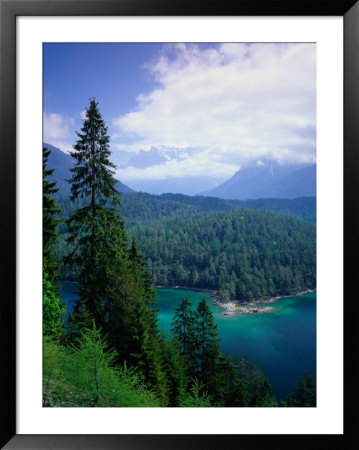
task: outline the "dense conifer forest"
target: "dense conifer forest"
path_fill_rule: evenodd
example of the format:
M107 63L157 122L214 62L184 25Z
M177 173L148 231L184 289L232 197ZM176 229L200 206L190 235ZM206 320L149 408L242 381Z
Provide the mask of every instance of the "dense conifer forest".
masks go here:
M142 201L147 207L142 208L142 215L136 213L136 206L127 205L127 215L133 214L127 228L129 235L136 236L138 244L153 278L155 285L171 286L175 285L218 290L222 299L236 299L242 301L249 301L269 298L273 296L290 294L308 289L314 289L316 284L316 227L314 222L309 222L289 216L258 210L243 208L227 211L179 214L185 209L191 208L188 204L174 206L172 202L163 203L164 209L159 208L162 203ZM67 228L63 225L61 238L56 242L56 253L62 258L70 247L65 241ZM61 269L62 278L70 280L77 279L76 267L71 269L65 266ZM156 206L160 210L159 219L155 219ZM59 203L66 206L71 204L64 201ZM142 198L146 199L147 195L143 194ZM126 194L133 198L134 194Z
M263 199L242 201L238 200L225 200L216 198L196 196L196 197L179 194L168 194L156 195L140 192L132 193L121 193L121 213L126 222L126 226L130 227L139 223L147 223L154 220L165 219L195 215L208 212L223 211L231 211L241 209L256 209L268 211L278 214L289 216L293 216L306 221L316 222L316 199L313 197L303 197L295 199ZM69 217L73 210L83 206L88 203L88 199L78 199L71 201L69 196L60 196L55 199L60 206L63 213L61 217L66 220ZM60 232L66 232L66 226L64 223L59 228Z
M131 231L135 234L153 277L155 284L164 285L176 285L219 290L222 299L237 299L241 301L249 301L290 294L303 290L315 288L315 224L305 223L296 219L261 211L256 211L244 209L227 213L211 213L183 218L164 220L147 225L137 225Z
M315 223L275 213L245 209L242 204L197 198L190 204L180 196L165 195L161 200L147 194L122 196L123 206L113 178L115 167L110 159L109 136L96 101L91 98L72 155L77 164L71 168L71 199L55 201L56 185L47 181L53 170L47 167L48 149L43 151L43 396L43 405L51 407L153 406L178 407L236 407L315 406L315 380L311 374L306 374L290 396L280 402L274 397L270 382L259 365L242 356L222 355L220 348L221 341L213 315L204 298L195 309L186 297L178 305L173 318L171 335L167 337L160 333L153 284L175 284L218 289L223 299L253 300L315 287ZM77 280L79 299L67 322L63 324L64 306L59 293L59 281L65 278Z

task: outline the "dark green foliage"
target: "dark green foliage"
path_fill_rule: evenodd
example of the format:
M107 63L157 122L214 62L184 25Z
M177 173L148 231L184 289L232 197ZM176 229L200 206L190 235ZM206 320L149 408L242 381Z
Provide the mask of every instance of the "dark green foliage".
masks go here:
M159 222L148 225L140 225L134 228L140 248L148 262L153 276L154 283L160 285L176 285L200 288L219 289L222 299L236 299L247 301L268 298L279 295L289 295L299 291L316 288L316 225L291 218L261 211L240 210L226 213L211 213Z
M90 328L92 324L93 320L93 315L89 311L87 306L85 302L80 298L75 306L74 312L68 316L66 323L66 329L65 340L70 343L80 336L82 330L86 328Z
M69 170L73 173L71 181L71 200L75 200L79 197L91 197L91 206L93 209L93 214L95 217L97 208L104 205L107 199L111 198L113 202L117 201L117 192L114 186L116 182L113 178L113 170L117 167L108 159L111 154L109 144L110 139L107 133L107 128L103 120L96 101L91 99L90 104L86 111L81 132L77 134L79 138L73 148L76 150L70 154L76 161L75 166Z
M234 362L231 355L227 354L226 358L221 357L220 371L217 374L217 393L216 391L217 401L220 406L237 407L245 407L249 405L250 397L248 390L249 383L241 377L239 369L239 365ZM240 358L236 358L237 362Z
M161 202L165 201L170 202L175 202L182 205L183 209L181 215L185 213L186 209L194 214L201 212L228 211L245 208L252 209L257 209L274 212L284 215L291 215L309 221L316 221L316 197L301 197L294 199L265 198L253 200L226 200L214 197L192 196L188 196L181 194L163 194L159 196L150 196L149 194L137 193L132 195L136 196L136 200L141 195L149 196L146 200L147 205L156 201ZM130 196L126 196L126 201L129 201ZM126 218L126 211L123 212Z
M129 270L135 275L138 282L143 288L143 293L149 305L153 305L154 303L155 292L152 283L152 279L150 271L148 271L146 267L146 263L144 262L143 257L138 248L135 236L133 234L131 245L128 252L129 264Z
M306 221L316 222L316 197L299 197L295 199L261 199L249 200L240 202L242 206L246 208L264 210L279 214L297 217Z
M250 378L250 389L251 397L249 406L256 407L273 407L278 406L276 398L274 397L272 388L268 379L265 375L262 368L256 363L251 367Z
M43 148L43 268L47 271L48 277L51 283L55 283L58 279L58 270L60 265L54 255L53 247L58 235L57 228L61 220L57 218L62 212L53 197L53 194L57 192L56 183L48 180L54 171L54 169L48 169L47 166L48 159L50 152L47 148Z
M299 381L295 387L292 395L287 401L287 406L298 407L316 407L316 380L314 374L311 372L307 372Z
M195 312L191 309L192 305L187 298L182 298L181 302L175 310L172 322L172 334L179 343L179 353L181 356L188 378L193 379L199 375L198 363L196 353L196 346L197 344L195 336Z
M43 270L43 334L49 336L55 336L61 338L63 331L63 325L61 319L65 313L65 306L62 300L58 294L57 288L53 285L49 279L47 271Z
M61 221L55 217L62 213L52 195L57 192L56 183L48 181L48 177L55 171L47 169L47 163L50 151L43 147L43 334L48 336L52 335L60 338L63 332L63 328L61 319L65 312L65 307L59 295L58 272L60 266L54 254L54 245L58 236L57 227Z
M147 263L147 268L151 271L153 282L158 285L176 285L200 288L210 288L218 290L223 301L235 298L242 301L264 299L279 295L288 295L308 289L314 289L316 285L316 225L291 218L261 211L241 210L226 213L210 213L169 220L163 220L133 227L130 232L135 234L140 249ZM60 240L57 245L59 255L64 253L65 249Z
M117 259L121 260L127 256L127 242L121 217L111 212L107 212L102 208L97 210L96 217L92 217L92 207L86 207L75 212L71 219L71 224L69 228L71 234L68 239L69 243L73 244L73 250L65 261L74 265L79 269L78 277L79 285L78 290L78 294L86 307L90 315L95 321L98 326L104 326L105 319L103 306L108 299L107 287L115 269L110 266L117 266ZM75 316L77 313L77 306L75 309Z
M210 402L211 406L248 406L250 399L248 388L249 382L240 374L239 365L234 364L232 359L229 355L225 358L221 354L219 346L220 341L213 315L204 298L198 305L194 312L187 298L183 298L181 304L176 308L172 325L172 333L178 341L178 347L185 369L188 381L192 387L180 401L181 406L204 406L202 400L206 403Z
M173 319L172 324L172 332L177 339L180 344L180 354L188 357L194 353L194 328L194 314L191 308L192 306L188 299L183 297L181 302L175 310Z
M215 391L216 385L215 387L216 378L215 380L216 365L220 354L217 327L213 319L213 315L204 298L198 305L195 314L194 327L193 325L195 354L198 365L198 375L201 382L208 390L209 394Z
M196 215L203 213L224 211L231 211L245 208L248 209L256 209L268 211L278 214L293 216L307 221L316 222L316 199L313 197L303 197L291 200L281 199L263 199L242 201L236 200L225 200L216 198L195 196L193 197L180 194L168 194L156 195L145 193L130 193L124 192L122 195L122 214L128 227L141 223L149 223L157 220ZM70 197L60 196L57 200L63 211L65 219L69 217L74 209L78 209L85 205L85 201L79 197L71 203ZM60 228L60 233L64 233L66 229L65 225Z
M103 296L106 300L103 304L104 324L110 345L117 349L119 361L126 361L128 365L137 367L144 374L146 382L155 388L161 384L160 361L157 350L158 345L157 310L153 308L154 302L154 291L150 283L150 278L139 253L134 239L131 246L127 252L118 257L111 260L107 267L107 282L103 289Z
M162 386L162 390L165 394L163 406L178 406L186 395L188 382L188 378L185 365L185 361L183 357L180 353L180 343L175 339L168 339L163 335L158 341L158 348L161 359L161 371L163 375Z
M113 170L116 166L109 160L110 153L107 129L94 99L91 99L84 118L81 133L77 133L79 138L74 147L75 151L71 153L77 164L70 170L73 174L71 181L71 200L82 198L88 199L88 203L73 212L67 222L69 234L67 240L71 247L71 251L67 257L65 262L78 268L79 294L81 302L97 325L103 327L105 323L103 306L106 301L105 292L109 280L108 267L112 260L123 257L127 243L123 220L118 211L119 200L113 177ZM76 317L79 308L74 308Z
M88 328L92 321L106 334L109 346L116 349L116 363L120 365L125 362L130 367L135 367L142 374L147 385L155 389L162 404L166 406L168 388L162 368L161 348L158 334L156 310L152 307L154 303L154 293L150 275L145 266L134 237L129 245L124 227L124 222L119 212L119 201L112 170L115 166L110 162L109 137L96 102L92 99L83 121L82 133L78 133L79 139L74 147L73 157L76 161L71 182L72 201L78 202L79 208L73 211L67 222L68 230L67 242L70 251L65 260L77 269L78 292L79 300L69 321L69 335L72 340L81 333L84 327Z

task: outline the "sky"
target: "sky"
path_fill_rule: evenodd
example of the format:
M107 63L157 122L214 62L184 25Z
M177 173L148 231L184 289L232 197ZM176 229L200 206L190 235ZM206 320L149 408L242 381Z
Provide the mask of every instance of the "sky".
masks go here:
M82 118L90 98L95 97L102 115L108 127L113 161L119 166L117 173L119 179L130 184L135 179L162 179L186 176L214 178L218 182L228 179L239 169L247 164L269 158L283 164L316 162L316 44L241 44L237 43L217 44L125 44L121 43L107 44L50 44L44 44L43 68L44 141L69 153L76 140L76 131L80 131ZM165 161L148 167L127 166L132 157L140 152L157 151L166 156Z

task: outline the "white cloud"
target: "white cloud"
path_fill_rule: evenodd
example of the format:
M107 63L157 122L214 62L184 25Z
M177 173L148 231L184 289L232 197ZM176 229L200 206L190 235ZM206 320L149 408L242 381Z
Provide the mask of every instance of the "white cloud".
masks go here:
M169 176L179 178L184 177L198 177L207 174L209 178L221 179L223 181L233 175L234 172L232 164L212 158L212 153L210 149L189 155L187 152L185 158L181 159L172 159L160 165L156 165L143 169L136 168L131 166L124 169L116 170L117 178L128 181L135 180L148 180L155 179L159 180L168 178Z
M44 141L58 148L64 152L69 154L69 153L73 151L73 149L72 145L66 142L59 140L61 141L55 140L50 141Z
M74 121L72 118L55 113L47 113L45 112L43 117L44 137L44 141L54 140L65 139L69 137L72 131L70 128L74 125Z
M73 118L56 113L47 113L45 112L43 116L43 138L44 142L48 143L55 146L68 153L73 150L72 146L74 141L75 135L74 131L75 121Z
M205 156L207 160L203 162L203 151L186 159L180 164L166 164L167 176L177 176L178 170L197 171L224 173L231 167L231 175L244 162L261 157L273 157L283 162L315 161L316 93L316 44L225 44L205 49L195 45L178 44L166 46L157 60L146 67L157 82L158 87L148 94L142 94L137 98L138 109L114 119L113 124L116 131L116 141L131 139L131 149L149 149L153 146L165 146L183 148L196 146L207 149ZM146 176L145 172L141 171L141 176Z

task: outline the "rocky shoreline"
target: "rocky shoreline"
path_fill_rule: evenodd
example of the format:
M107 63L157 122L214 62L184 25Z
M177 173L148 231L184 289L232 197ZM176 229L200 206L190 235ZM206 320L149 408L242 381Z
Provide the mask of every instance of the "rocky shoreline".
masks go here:
M267 306L281 299L299 296L316 291L312 289L308 289L290 295L286 295L273 297L266 299L257 300L249 302L240 302L237 300L233 300L229 302L224 303L220 301L218 294L214 297L214 304L224 309L223 315L232 316L242 314L256 314L268 312L272 311L274 308L274 306Z
M316 291L312 289L309 289L288 295L272 297L268 299L260 299L249 302L241 302L238 300L232 300L225 303L221 301L218 291L202 288L196 288L185 286L165 286L159 285L155 288L180 289L189 290L206 293L210 295L213 301L214 305L224 309L223 315L228 316L232 316L242 314L258 314L272 311L275 307L269 305L281 299L304 295Z

